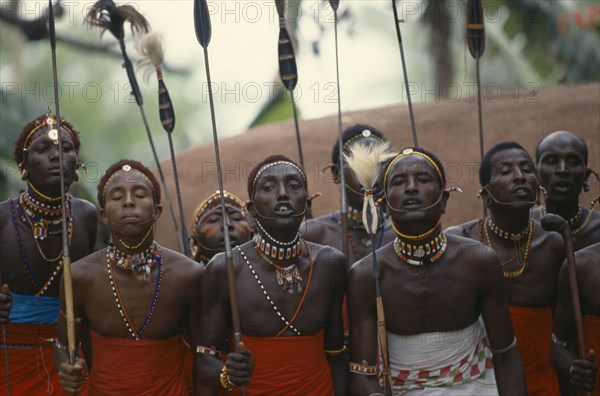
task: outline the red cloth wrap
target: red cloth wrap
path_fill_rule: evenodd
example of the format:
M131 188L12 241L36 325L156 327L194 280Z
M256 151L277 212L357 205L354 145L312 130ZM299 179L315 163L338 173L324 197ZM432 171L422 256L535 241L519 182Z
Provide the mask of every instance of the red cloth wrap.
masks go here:
M89 391L91 395L138 395L151 396L167 393L172 396L180 395L187 396L187 391L184 374L183 347L180 335L166 340L138 340L104 337L93 331L90 331L92 344L92 370L90 374Z
M551 307L538 308L510 306L509 309L517 342L524 368L528 396L538 396L559 395L559 387L556 373L551 364L550 357L550 347L553 321Z
M584 315L583 318L584 335L585 341L586 352L592 349L596 352L596 363L599 364L600 348L600 317L588 315ZM596 372L596 385L594 390L592 394L594 396L600 396L600 370ZM585 395L585 392L578 392L578 395Z
M321 396L334 395L334 390L331 371L324 352L324 339L323 330L315 335L286 337L255 337L242 335L242 340L253 355L256 363L256 368L249 383L246 387L246 395L251 396L255 395L284 396L297 395L310 396Z
M64 395L59 384L57 372L55 369L52 357L53 352L51 346L56 334L56 324L16 324L6 323L11 389L13 395ZM0 395L8 395L4 352L3 347L0 343ZM86 395L86 391L79 394Z

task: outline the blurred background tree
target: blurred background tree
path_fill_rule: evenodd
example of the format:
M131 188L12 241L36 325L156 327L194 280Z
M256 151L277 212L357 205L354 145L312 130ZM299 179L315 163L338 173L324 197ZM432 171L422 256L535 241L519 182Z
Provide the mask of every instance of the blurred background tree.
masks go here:
M600 80L600 4L594 0L484 0L487 42L482 67L484 81L492 81L507 89L530 88L534 90L545 85L566 84ZM94 201L96 184L103 169L120 158L137 158L149 165L153 163L138 111L130 95L116 42L106 37L99 42L97 31L86 30L82 24L85 5L78 9L68 2L58 3L63 15L57 24L59 73L62 111L82 134L81 161L88 164L89 172L75 187L75 193ZM253 86L273 87L273 92L255 101L223 89L217 90L217 107L221 135L226 136L242 132L249 127L292 118L292 109L279 81L276 56L277 20L272 18L273 9L262 3L228 1L223 3L213 2L213 42L211 52L217 81L240 81L231 76L256 73L254 85L242 84L240 90ZM0 0L0 163L0 199L15 195L22 186L12 156L14 139L24 124L53 105L52 78L45 12L48 3L17 0ZM341 1L340 8L340 45L343 49L342 107L346 110L404 102L400 60L395 37L391 4L386 1ZM465 46L465 1L449 0L398 1L411 82L434 87L438 94L433 100L442 100L450 84L474 81L474 67ZM177 150L211 141L211 135L200 50L192 36L191 12L174 17L182 2L165 0L161 2L139 2L135 4L151 23L161 25L165 34L188 29L191 41L171 40L167 45L165 76L177 114L177 126L174 137ZM300 114L306 117L334 113L336 107L316 97L311 102L305 97L313 95L311 81L320 74L335 75L330 61L333 50L331 14L327 1L288 0L287 23L295 45L300 79L304 84L304 101L299 102ZM155 81L151 79L141 87L160 158L168 158L168 150L156 109ZM251 19L250 3L269 11L269 20L260 25ZM379 52L386 52L387 58L374 58L379 54L357 53L357 44L366 42ZM363 73L349 72L354 61L372 63ZM226 36L226 44L217 41L225 35L226 29L235 29L237 37ZM244 56L240 50L252 51L248 43L255 45L256 56ZM135 58L134 43L128 32L127 46ZM368 93L356 89L361 85L370 87ZM227 14L227 6L242 17ZM414 101L432 100L427 94ZM169 58L169 48L177 55Z

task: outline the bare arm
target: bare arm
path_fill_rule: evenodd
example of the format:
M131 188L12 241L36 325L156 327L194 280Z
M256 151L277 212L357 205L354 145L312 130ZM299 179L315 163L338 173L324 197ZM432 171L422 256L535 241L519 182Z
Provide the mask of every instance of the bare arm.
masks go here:
M498 351L509 349L505 352L494 353L493 361L498 390L501 395L526 395L526 389L523 368L518 347L510 348L515 340L505 292L504 281L500 264L496 256L491 249L481 246L485 251L480 255L481 260L476 260L479 268L482 268L481 274L482 300L482 314L492 349Z
M578 388L591 391L595 388L595 374L598 369L594 361L594 356L589 360L578 358L575 351L577 340L574 319L573 307L571 301L571 290L568 277L568 270L566 262L562 266L559 278L559 292L557 304L554 315L554 320L553 333L558 339L551 343L551 357L552 363L558 374L562 395L575 395L575 390L572 383Z
M226 344L226 335L231 333L231 314L228 295L227 276L224 254L219 254L207 266L202 278L201 297L201 308L199 326L192 334L193 345L213 350L224 351ZM220 380L220 375L224 365L220 359L208 353L196 353L194 370L195 395L214 395L223 390ZM230 353L225 364L231 382L237 386L245 384L249 381L254 367L254 363L250 353ZM240 352L245 351L243 344L241 344Z
M329 311L327 324L325 328L325 348L327 356L327 360L330 366L336 395L348 395L348 368L346 358L343 352L344 342L344 337L342 311L342 306L344 297L346 290L346 264L344 256L336 252L331 254L329 250L327 253L332 255L331 263L323 263L332 267L332 282L333 294Z
M365 360L368 366L375 366L377 361L377 320L376 313L374 280L369 267L367 263L361 260L353 265L349 273L347 297L350 321L350 358L351 364L360 364ZM350 390L352 395L365 395L385 392L379 385L375 375L367 375L350 372Z

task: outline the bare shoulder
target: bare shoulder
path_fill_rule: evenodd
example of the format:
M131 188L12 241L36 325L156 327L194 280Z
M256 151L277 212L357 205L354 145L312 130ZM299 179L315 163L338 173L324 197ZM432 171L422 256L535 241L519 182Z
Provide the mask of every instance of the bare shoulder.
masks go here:
M538 249L542 249L545 251L550 252L550 254L556 253L561 260L564 259L564 242L562 238L558 232L548 231L544 230L542 226L538 221L534 221L535 228L534 237L535 244Z
M331 216L328 214L312 219L308 220L300 226L300 232L305 239L312 241L320 241L327 233L334 226L340 227L336 223L331 220Z
M581 270L592 269L600 269L599 261L600 253L600 242L575 252L575 259L578 270L581 268Z
M86 200L78 198L73 198L72 200L73 210L75 214L80 215L86 218L90 217L96 219L98 211L94 204Z
M105 272L108 273L107 254L107 249L106 248L96 251L76 261L71 264L72 276L73 280L76 281L90 280L97 279L98 275Z
M489 271L497 272L499 267L499 263L496 252L493 249L477 240L461 236L451 234L447 234L447 250L445 254L446 260L451 262L451 264L460 266L469 272L483 275Z
M204 269L202 265L180 253L170 249L161 246L161 250L163 257L163 265L174 273L183 278L190 278L194 280L198 280L201 279Z
M327 245L323 245L307 241L307 245L312 255L314 260L322 265L334 266L341 266L345 269L345 257L341 251L331 246Z
M448 235L455 235L473 239L477 237L479 231L478 228L479 219L475 219L477 220L472 220L462 224L448 227L444 232Z

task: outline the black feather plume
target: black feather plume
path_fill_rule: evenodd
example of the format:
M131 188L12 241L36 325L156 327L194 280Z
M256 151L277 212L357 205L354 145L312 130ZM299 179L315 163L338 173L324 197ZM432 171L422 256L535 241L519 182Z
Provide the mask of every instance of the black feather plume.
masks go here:
M129 5L124 5L118 6L111 0L98 0L90 9L85 19L85 23L91 27L99 27L102 31L102 35L107 29L118 41L123 41L125 36L124 27L125 22L129 22L131 27L132 34L147 33L149 29L149 25L145 17L133 7Z

